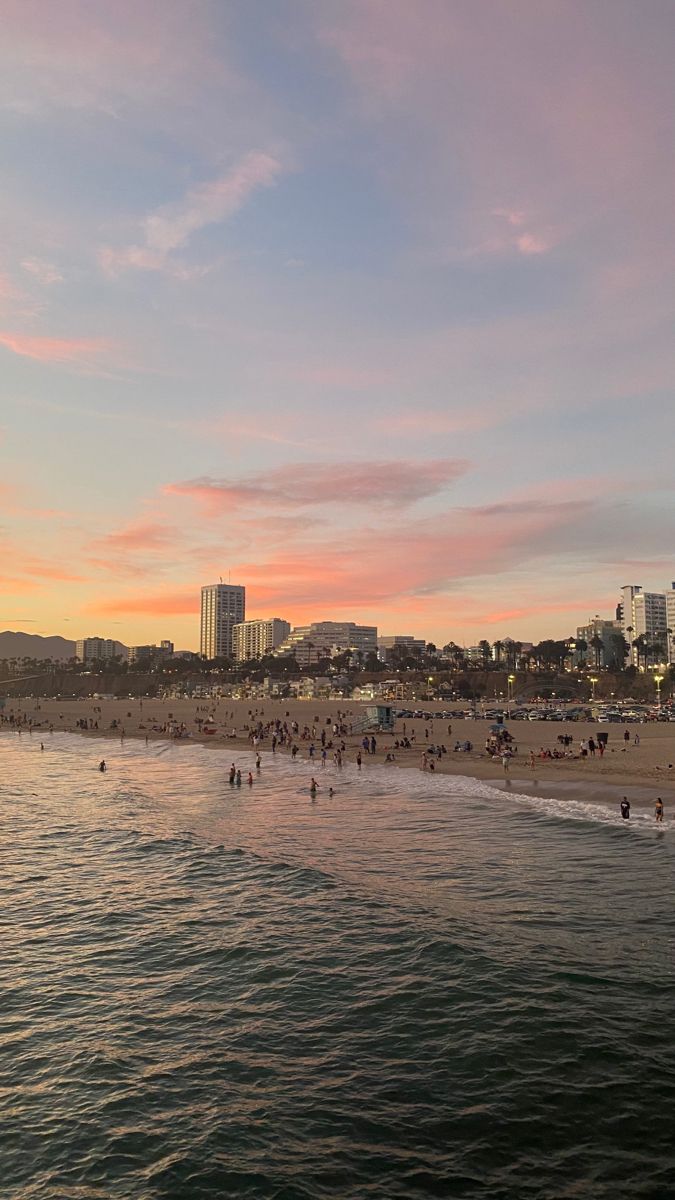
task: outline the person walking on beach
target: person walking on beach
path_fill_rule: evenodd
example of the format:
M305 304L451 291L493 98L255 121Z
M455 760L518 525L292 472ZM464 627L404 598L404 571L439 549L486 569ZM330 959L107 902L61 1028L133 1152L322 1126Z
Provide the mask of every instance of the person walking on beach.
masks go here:
M664 816L664 807L663 802L661 797L657 797L655 804L655 819L657 823L662 823Z
M624 741L625 747L626 749L630 740L630 734L628 729L625 729L623 737L624 737Z
M630 804L626 796L624 796L620 804L621 815L624 820L628 820L630 817Z
M502 754L502 762L504 773L507 774L509 773L511 755L509 750L505 749Z

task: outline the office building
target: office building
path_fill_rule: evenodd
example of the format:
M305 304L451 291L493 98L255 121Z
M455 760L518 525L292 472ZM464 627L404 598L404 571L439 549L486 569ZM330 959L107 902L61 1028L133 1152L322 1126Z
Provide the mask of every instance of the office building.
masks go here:
M219 583L202 587L201 592L201 609L200 654L209 659L220 657L232 658L232 634L235 625L245 621L245 587Z
M573 657L573 665L578 666L586 664L594 668L610 667L621 669L624 664L622 648L623 634L621 620L606 620L597 616L588 620L586 625L577 627L576 636L577 645ZM586 649L582 648L581 643L586 643Z
M154 644L134 646L128 648L128 661L130 665L142 659L150 659L154 661L165 659L170 657L174 652L174 643L168 640L164 640L158 645Z
M426 645L425 640L415 638L411 635L384 635L377 638L378 657L383 662L389 662L398 657L402 658L421 656L425 653Z
M233 656L235 660L241 662L256 658L260 658L276 649L290 634L291 626L288 621L278 618L245 621L233 627Z

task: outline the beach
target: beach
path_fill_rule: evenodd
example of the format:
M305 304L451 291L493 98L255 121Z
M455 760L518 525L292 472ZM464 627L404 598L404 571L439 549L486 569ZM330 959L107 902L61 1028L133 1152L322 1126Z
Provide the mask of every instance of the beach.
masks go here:
M480 719L398 719L394 733L375 733L376 753L362 755L364 768L370 763L421 771L426 747L445 746L447 753L434 760L434 775L457 775L473 777L500 787L563 800L582 798L588 802L617 804L625 793L636 807L653 807L656 796L661 795L668 805L675 800L675 726L664 722L625 725L588 722L506 721L514 740L514 753L506 775L500 758L490 758L484 746L494 722ZM313 741L317 771L321 769L321 733L325 730L329 764L335 747L343 739L332 736L333 723L356 727L365 707L348 699L331 701L200 699L45 699L32 697L6 701L3 729L12 713L23 729L33 728L33 736L48 735L50 731L82 732L84 737L103 736L118 742L127 738L170 739L173 727L184 731L180 740L228 750L234 758L238 750L251 749L250 732L256 723L298 722L299 734L294 739L300 757L306 758ZM608 733L605 755L579 757L579 742L597 737L599 730ZM363 731L344 734L344 762L354 762L362 744ZM542 751L560 751L558 736L571 736L570 757L554 759L540 757ZM272 752L269 735L258 743L261 753ZM403 736L415 741L408 750L394 746ZM98 728L84 732L78 722L98 723ZM289 746L278 746L275 753L288 754ZM470 741L471 751L453 749ZM302 739L303 729L309 730L309 737Z

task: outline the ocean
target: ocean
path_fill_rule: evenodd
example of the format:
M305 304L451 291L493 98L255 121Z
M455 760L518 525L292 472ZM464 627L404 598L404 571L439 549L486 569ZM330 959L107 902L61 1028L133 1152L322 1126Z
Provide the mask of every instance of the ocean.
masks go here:
M43 735L0 734L0 1166L6 1200L195 1200L230 1197L282 1200L413 1200L424 1197L506 1200L664 1198L675 1195L675 946L673 825L657 828L651 814L636 813L628 823L598 805L522 797L467 778L433 777L385 766L313 769L321 787L314 802L309 794L310 764L267 754L253 786L229 787L230 753L205 747ZM236 752L236 764L255 773L253 754Z

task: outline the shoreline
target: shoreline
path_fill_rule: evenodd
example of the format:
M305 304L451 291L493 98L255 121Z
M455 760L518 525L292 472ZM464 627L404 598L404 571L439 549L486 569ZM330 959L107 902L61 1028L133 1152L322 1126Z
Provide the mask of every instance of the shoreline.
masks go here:
M436 777L452 775L475 779L498 790L562 801L577 800L617 808L624 793L638 810L652 808L657 795L663 796L667 809L675 800L675 769L667 765L675 759L675 730L664 724L630 726L631 742L623 742L624 727L610 727L610 745L604 758L536 759L532 770L529 755L534 748L555 747L559 733L571 734L575 742L598 733L598 724L577 723L513 722L508 726L519 748L508 773L481 749L491 722L480 720L397 720L395 733L376 733L376 755L363 754L364 767L373 762ZM49 732L69 732L113 742L130 739L206 746L232 752L254 752L246 725L250 721L297 720L301 728L315 729L315 768L320 771L321 732L325 730L327 743L332 739L332 722L339 718L348 726L361 716L361 706L347 702L271 700L266 701L121 699L117 700L25 698L4 709L1 732L18 732L44 741ZM422 771L422 754L431 741L446 745L447 753L435 761L435 771ZM345 736L344 762L354 763L363 734L355 732ZM170 718L193 729L189 736L176 738L156 727ZM408 737L414 734L415 744L410 750L396 750L393 743L402 737L404 725ZM301 758L307 762L311 737L294 736ZM203 734L197 722L206 720L211 715L216 733ZM455 742L469 739L475 748L470 752L452 750ZM263 754L272 754L269 736L256 747ZM99 721L99 729L82 729L77 720ZM9 714L34 725L7 723ZM289 745L278 745L276 753L291 754ZM395 761L385 764L386 752L394 753ZM121 728L110 728L111 721L119 721ZM637 731L639 745L632 744Z

